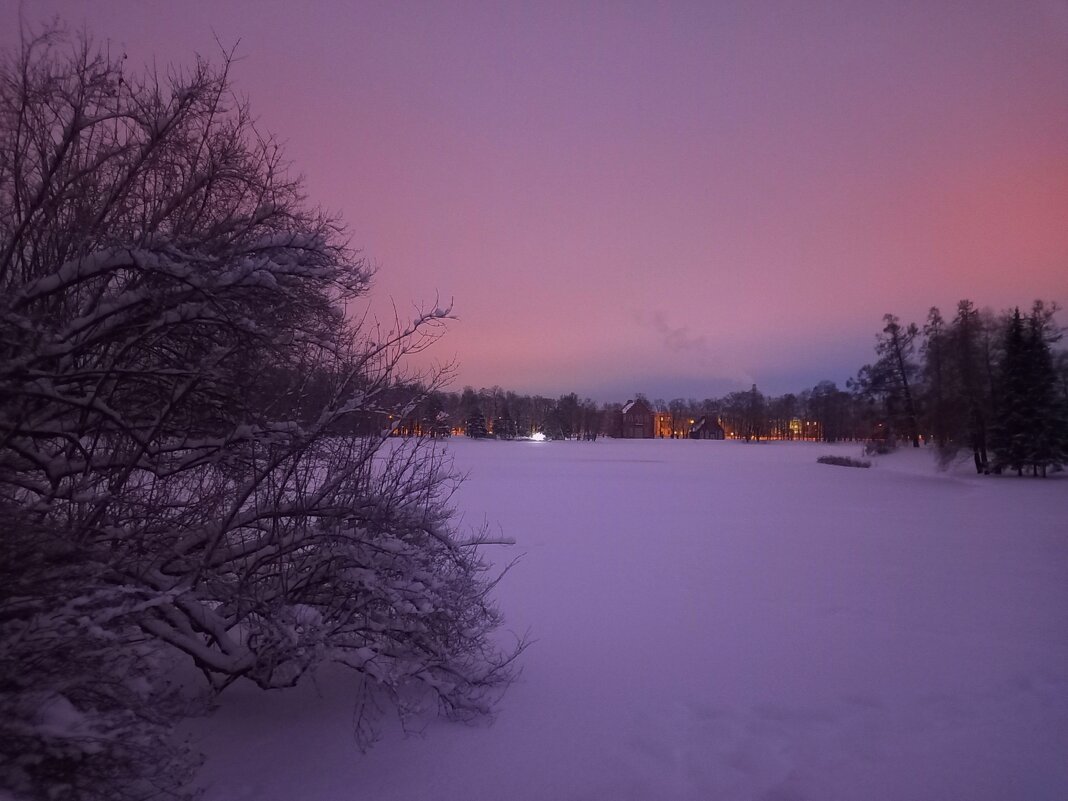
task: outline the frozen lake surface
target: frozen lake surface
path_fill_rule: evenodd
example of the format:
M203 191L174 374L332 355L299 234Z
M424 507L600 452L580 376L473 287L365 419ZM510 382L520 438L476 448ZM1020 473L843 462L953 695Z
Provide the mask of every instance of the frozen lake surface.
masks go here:
M523 657L524 673L504 698L494 724L469 726L431 720L421 735L406 738L392 725L372 752L362 756L353 746L351 677L326 674L294 691L271 695L236 687L213 717L198 722L209 801L463 800L596 801L684 799L786 801L946 801L1063 801L1068 795L1068 479L1063 473L1046 480L977 477L962 466L939 473L929 452L905 451L879 458L869 470L817 465L819 454L859 455L859 446L682 441L500 442L457 439L446 446L468 478L456 499L470 526L487 521L519 544L491 551L500 563L523 556L496 591L509 628L536 640Z

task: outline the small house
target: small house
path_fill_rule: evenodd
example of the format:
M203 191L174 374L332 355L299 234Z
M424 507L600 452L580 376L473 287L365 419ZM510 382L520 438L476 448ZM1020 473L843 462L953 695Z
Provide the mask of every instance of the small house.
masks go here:
M640 398L626 402L622 409L622 425L620 433L622 438L654 438L654 414L648 403Z
M716 418L710 415L703 416L689 427L689 438L694 439L721 440L725 440L725 431Z

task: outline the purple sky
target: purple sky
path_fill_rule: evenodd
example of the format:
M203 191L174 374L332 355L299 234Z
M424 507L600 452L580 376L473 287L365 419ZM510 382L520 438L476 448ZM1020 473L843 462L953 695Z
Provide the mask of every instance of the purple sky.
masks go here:
M33 23L55 14L125 49L133 61L182 62L240 40L235 82L306 178L310 198L345 217L356 245L379 266L373 310L453 298L460 319L430 354L438 360L459 359L458 385L491 385L549 394L567 391L615 401L641 390L654 397L717 395L756 382L767 392L797 391L826 378L841 382L869 358L884 312L920 322L932 303L949 312L961 296L998 309L1042 297L1068 303L1068 1L947 3L516 3L58 2L26 1L21 14ZM20 4L1 0L0 44L12 43Z

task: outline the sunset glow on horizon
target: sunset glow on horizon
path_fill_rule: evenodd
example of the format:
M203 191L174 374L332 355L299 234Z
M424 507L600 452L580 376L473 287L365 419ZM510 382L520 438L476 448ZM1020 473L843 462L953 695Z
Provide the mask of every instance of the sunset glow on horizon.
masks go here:
M891 3L460 4L75 2L2 0L5 20L0 46L17 47L18 18L35 27L55 16L128 54L131 64L187 64L238 43L233 82L306 180L308 198L343 217L354 244L379 268L369 308L385 318L453 300L459 320L427 355L430 361L459 363L456 383L552 394L572 391L608 402L634 395L704 398L756 384L769 393L800 391L826 378L841 383L867 361L884 312L920 324L932 304L949 317L961 297L998 310L1040 298L1068 304L1068 4L1063 2Z

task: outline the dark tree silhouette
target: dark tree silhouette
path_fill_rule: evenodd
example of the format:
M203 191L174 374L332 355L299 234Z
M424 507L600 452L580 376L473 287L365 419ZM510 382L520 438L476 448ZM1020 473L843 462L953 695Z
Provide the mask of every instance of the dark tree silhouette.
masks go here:
M939 449L945 449L948 445L952 430L952 412L947 375L949 368L947 364L949 343L945 321L937 307L932 307L929 312L927 321L923 329L924 343L922 347L924 387L923 394L925 401L927 427Z
M170 698L155 666L161 656L189 659L216 692L240 680L266 688L290 687L318 665L330 661L353 669L360 741L373 738L374 712L387 700L409 710L423 702L459 717L484 713L509 679L514 650L501 653L489 638L501 619L488 596L494 581L473 540L460 535L448 510L453 481L440 453L418 442L385 446L392 424L413 412L422 395L397 389L406 354L427 346L450 311L436 307L391 328L362 329L345 317L344 302L367 291L372 270L349 248L339 222L308 206L274 142L257 134L247 107L229 90L228 63L137 77L86 41L74 42L53 31L26 39L0 66L0 590L0 782L21 797L54 797L66 787L79 798L146 798L180 790L192 764L166 746ZM49 709L80 722L64 731L41 725Z
M884 317L885 327L877 337L875 350L879 358L873 364L862 367L852 385L857 394L879 408L880 421L890 428L887 438L892 441L902 429L915 448L920 446L919 418L915 396L914 387L919 368L914 359L915 341L920 332L914 323L902 327L897 317L888 313Z
M1023 319L1016 307L1006 330L999 380L999 403L995 420L991 430L991 448L994 454L993 466L997 473L1008 467L1021 475L1024 465L1031 462L1032 441L1037 409L1029 343L1026 339Z

